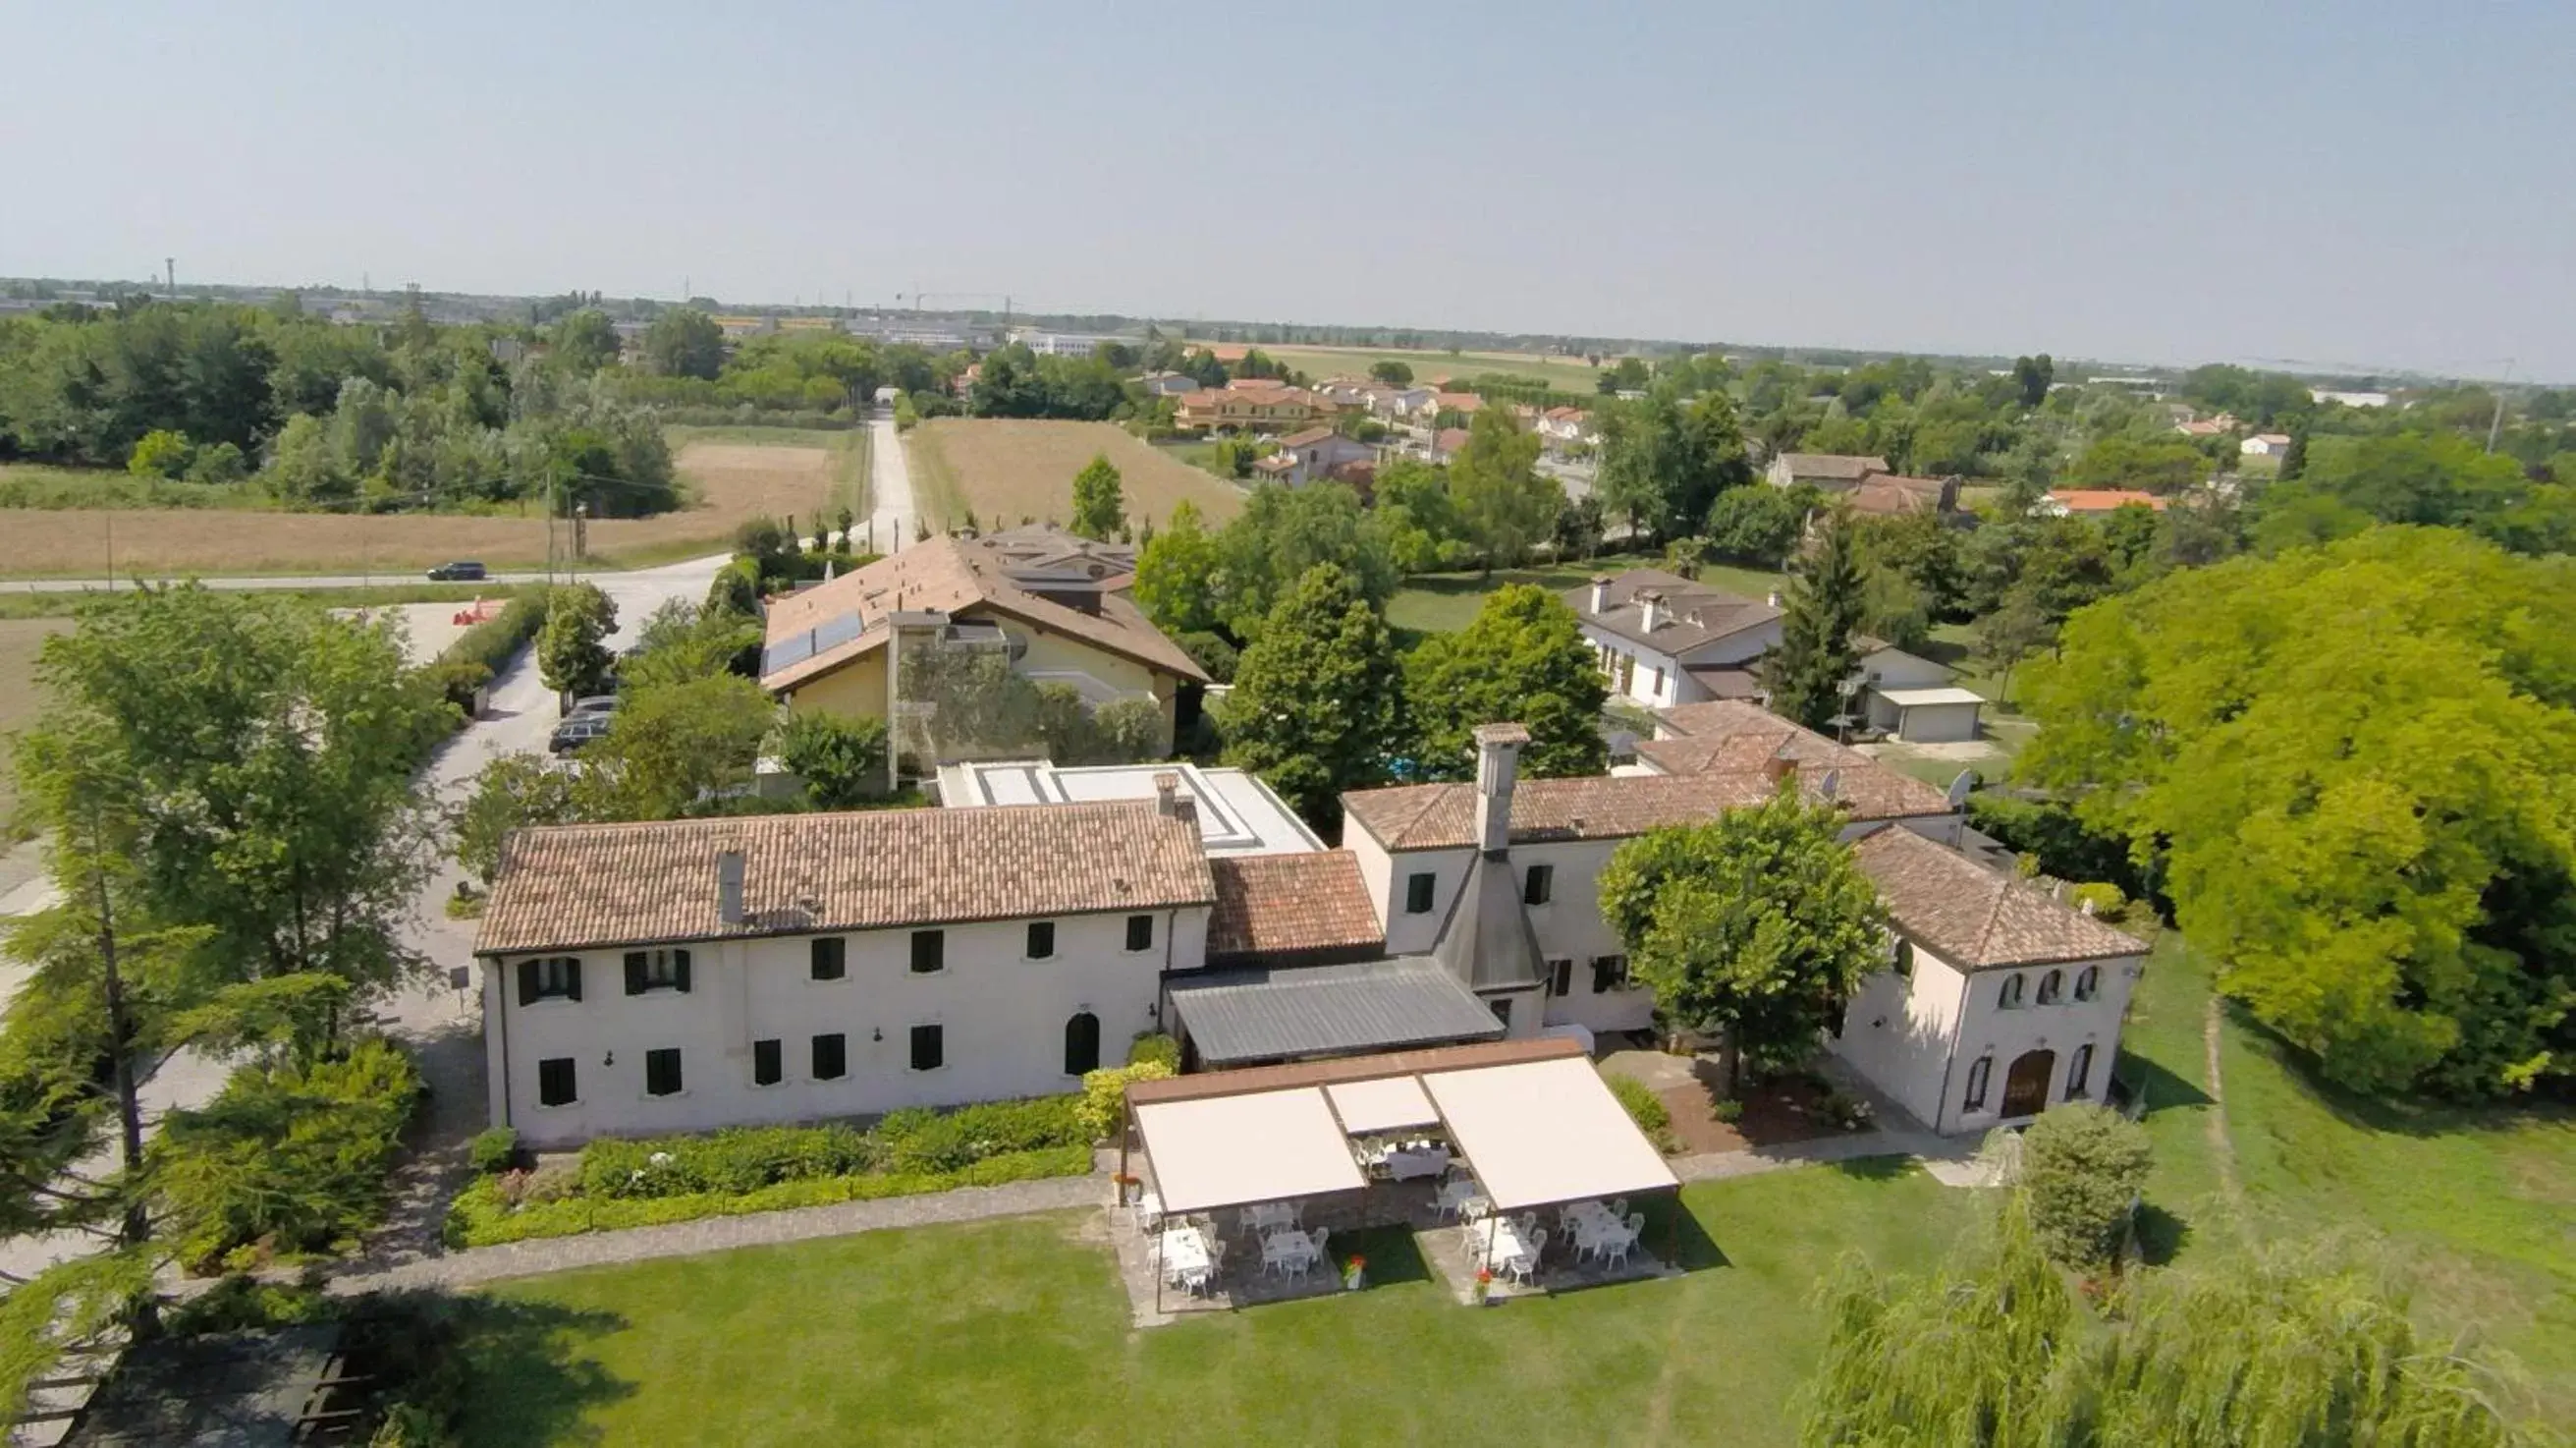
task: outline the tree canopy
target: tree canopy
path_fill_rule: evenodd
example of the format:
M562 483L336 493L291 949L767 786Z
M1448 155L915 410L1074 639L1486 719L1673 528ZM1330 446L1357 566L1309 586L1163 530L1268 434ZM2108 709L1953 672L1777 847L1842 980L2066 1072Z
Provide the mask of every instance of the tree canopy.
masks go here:
M2512 1091L2570 1071L2576 975L2576 565L2565 558L2523 560L2454 531L2383 527L2341 543L2175 574L2077 613L2066 624L2059 657L2030 666L2023 698L2042 729L2019 763L2023 779L2072 794L2087 825L2126 839L2142 861L2162 851L2180 923L2219 963L2219 983L2346 1085L2388 1092L2420 1083L2471 1096Z
M1071 531L1080 536L1102 540L1113 538L1126 528L1126 520L1121 474L1103 453L1098 453L1077 473L1072 484L1072 514Z
M1351 574L1333 563L1319 563L1308 570L1268 613L1238 662L1233 689L1219 710L1227 763L1260 774L1309 820L1328 827L1340 820L1339 793L1383 781L1401 723L1401 673L1386 623Z
M1473 774L1473 729L1489 722L1518 722L1528 727L1532 740L1521 754L1523 772L1535 777L1571 777L1603 774L1608 760L1599 717L1606 698L1606 683L1573 611L1562 600L1536 585L1514 584L1489 593L1466 629L1430 636L1405 659L1406 692L1417 742L1412 753L1425 778L1466 778Z
M1635 977L1653 988L1661 1012L1695 1029L1726 1034L1731 1075L1740 1050L1774 1062L1804 1058L1862 978L1885 963L1885 916L1874 887L1840 837L1842 814L1830 805L1809 806L1786 780L1780 792L1760 806L1729 810L1708 824L1657 828L1620 844L1599 879L1603 919L1627 948Z
M1562 485L1536 469L1542 442L1535 434L1519 428L1503 408L1489 407L1475 414L1467 442L1449 466L1448 489L1459 520L1488 567L1509 567L1523 561L1532 546L1548 536L1565 501Z
M1845 701L1842 688L1858 671L1858 654L1852 640L1865 608L1865 576L1854 523L1848 511L1837 509L1826 517L1809 552L1796 563L1784 601L1781 644L1765 655L1759 668L1770 709L1811 729L1830 730Z

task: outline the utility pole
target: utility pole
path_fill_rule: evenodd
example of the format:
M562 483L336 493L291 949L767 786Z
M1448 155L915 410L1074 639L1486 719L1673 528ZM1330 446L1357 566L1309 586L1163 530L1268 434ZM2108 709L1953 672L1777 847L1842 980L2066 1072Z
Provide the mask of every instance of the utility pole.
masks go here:
M2504 387L2508 385L2514 360L2507 359L2504 373L2498 384L2490 428L2484 451L2490 455L2494 452L2498 439L2504 402Z
M176 300L175 277L175 258L165 256L165 266L166 288L172 299Z

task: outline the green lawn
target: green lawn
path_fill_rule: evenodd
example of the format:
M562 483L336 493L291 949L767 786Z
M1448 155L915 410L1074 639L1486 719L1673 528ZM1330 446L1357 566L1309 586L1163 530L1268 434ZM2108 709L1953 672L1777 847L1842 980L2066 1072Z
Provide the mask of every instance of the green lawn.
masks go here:
M1632 568L1663 566L1661 558L1642 555L1615 555L1568 563L1484 573L1468 572L1417 575L1407 580L1388 603L1387 620L1398 628L1421 633L1455 631L1472 622L1485 594L1511 583L1534 583L1555 591L1573 587L1598 574L1616 574ZM1784 582L1780 575L1720 564L1707 564L1700 571L1701 583L1758 599Z
M507 1448L556 1442L779 1444L816 1442L1053 1444L1562 1442L1787 1444L1784 1405L1819 1341L1808 1294L1842 1251L1857 1246L1887 1266L1914 1267L1934 1259L1970 1220L1974 1202L1914 1171L1866 1164L1695 1186L1686 1194L1704 1265L1686 1276L1480 1310L1457 1305L1394 1233L1373 1244L1370 1291L1134 1330L1096 1214L1072 1214L869 1235L529 1279L492 1290L489 1312L512 1327L487 1337L465 1440Z

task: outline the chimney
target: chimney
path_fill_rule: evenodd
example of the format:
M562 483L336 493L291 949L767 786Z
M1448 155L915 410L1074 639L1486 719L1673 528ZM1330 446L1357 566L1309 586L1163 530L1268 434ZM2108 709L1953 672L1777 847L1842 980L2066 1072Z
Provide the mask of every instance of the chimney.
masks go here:
M1782 605L1782 593L1775 588L1769 591L1766 597L1766 603L1770 608L1779 609Z
M738 850L724 850L717 855L718 910L720 922L727 925L741 925L745 919L744 887L745 883L745 856Z
M1641 611L1643 631L1650 634L1660 627L1663 620L1662 594L1657 591L1641 591L1635 595Z
M1179 775L1172 771L1160 771L1152 776L1157 815L1163 818L1176 818L1180 813L1178 797Z
M1612 580L1606 575L1595 575L1590 581L1589 604L1589 612L1597 617L1607 612L1609 590Z
M1784 752L1776 752L1764 760L1762 770L1765 779L1776 786L1779 782L1796 773L1796 762Z
M1508 848L1512 796L1516 780L1518 752L1530 739L1527 729L1519 723L1494 723L1478 726L1473 733L1477 748L1476 801L1476 829L1480 850L1490 855L1499 855Z

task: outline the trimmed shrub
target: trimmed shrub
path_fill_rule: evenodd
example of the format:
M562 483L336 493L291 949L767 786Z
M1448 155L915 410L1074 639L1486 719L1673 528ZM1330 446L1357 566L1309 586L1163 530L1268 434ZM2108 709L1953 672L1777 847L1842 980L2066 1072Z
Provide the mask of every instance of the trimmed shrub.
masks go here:
M504 1125L490 1128L472 1138L469 1148L472 1167L477 1174L486 1175L508 1170L515 1164L518 1156L518 1134L514 1128Z
M1605 1074L1604 1079L1614 1095L1640 1129L1660 1147L1669 1147L1670 1111L1645 1083L1624 1075Z
M2048 1254L2063 1265L2080 1269L2103 1263L2115 1248L2131 1204L2147 1180L2152 1162L2151 1144L2143 1127L2115 1110L2097 1105L2070 1103L2045 1111L2022 1136L2020 1178L2033 1226Z
M1740 1121L1745 1111L1745 1104L1741 1099L1725 1098L1716 1101L1712 1104L1710 1112L1711 1120L1730 1125Z
M2127 895L2115 884L2097 881L2077 884L2069 891L2068 902L2080 909L2089 905L2096 916L2106 920L2118 920L2128 904Z
M946 1113L915 1107L890 1113L866 1133L845 1124L731 1128L710 1134L643 1139L599 1138L585 1146L580 1157L579 1194L597 1200L666 1198L706 1193L745 1195L783 1184L885 1171L914 1174L961 1172L993 1157L1052 1147L1087 1146L1080 1098L1068 1095L973 1105Z
M473 691L493 677L534 637L548 615L549 589L529 586L516 592L496 615L468 628L424 669L461 713L471 713Z
M1169 1034L1149 1032L1139 1035L1131 1045L1128 1057L1129 1066L1155 1061L1177 1073L1181 1060L1181 1051L1178 1041Z
M1125 1067L1098 1069L1085 1075L1080 1099L1082 1128L1088 1141L1103 1140L1119 1134L1125 1126L1124 1090L1129 1082L1170 1078L1177 1074L1175 1067L1160 1060L1151 1058L1136 1061Z

